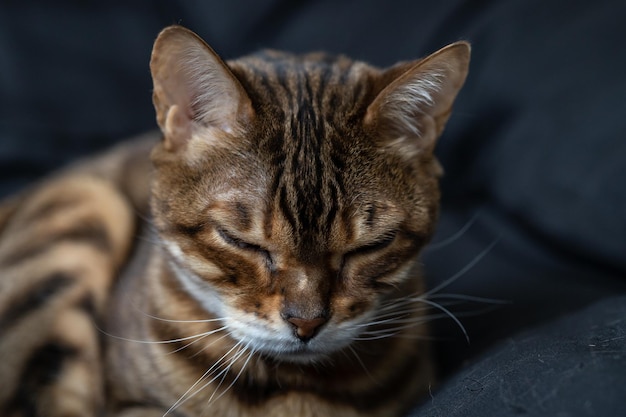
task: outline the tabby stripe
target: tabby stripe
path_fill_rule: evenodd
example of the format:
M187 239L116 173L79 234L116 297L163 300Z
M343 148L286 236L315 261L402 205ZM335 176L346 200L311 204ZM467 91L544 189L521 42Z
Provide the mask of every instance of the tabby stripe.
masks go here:
M270 75L264 69L254 65L250 65L247 69L253 73L253 77L243 75L238 77L238 78L242 85L249 95L257 112L261 111L258 105L261 101L256 97L259 96L271 103L279 103L283 101L283 97L279 97L279 94L287 95L291 92L281 86L281 92L278 91L277 86L270 81ZM275 106L271 109L277 113L277 119L280 120L285 117L284 110L279 106ZM263 92L258 92L261 88Z
M169 232L173 231L173 232L185 235L190 238L194 238L206 228L206 223L189 224L175 223Z
M260 81L260 84L265 90L263 95L269 98L270 102L274 103L278 103L279 101L277 92L273 85L271 85L268 78L266 73L257 68L253 68L257 71L257 76L256 80ZM254 91L250 88L247 88L247 91ZM284 118L284 113L283 116Z
M367 228L372 228L373 226L373 221L375 217L377 209L375 205L371 204L366 207L365 211L367 215L365 222L365 225L369 227Z
M70 195L61 195L55 196L55 198L47 201L26 214L26 216L20 218L20 223L27 224L40 220L40 218L48 218L58 212L62 212L69 208L73 208L82 203L85 197L68 194Z
M233 211L237 214L238 226L241 230L248 230L252 227L253 221L252 216L249 210L246 206L239 202L237 202L234 208L236 209Z
M296 236L300 231L299 225L295 215L290 206L291 199L287 194L286 184L285 186L283 183L278 194L280 208L286 219L289 224L294 232Z
M271 73L272 77L273 77L274 87L280 87L280 91L285 95L287 102L293 102L294 98L291 87L287 84L291 78L292 73L289 68L285 68L282 64L278 66L274 67L274 72Z
M323 102L324 98L326 95L327 86L331 81L332 72L330 66L324 66L320 74L319 81L314 99L318 109L324 109ZM336 109L330 108L331 113Z
M341 179L339 174L345 170L346 166L345 160L343 159L343 155L339 155L339 153L335 151L331 151L330 158L331 162L334 167L335 176L334 181L338 188L341 195L345 195L346 193L345 185Z
M349 79L354 63L350 62L349 66L343 71L339 74L339 78L338 83L340 85L344 85L348 84ZM357 85L361 85L359 84L357 83Z
M6 405L3 415L20 415L24 417L45 417L38 411L46 411L37 409L38 402L33 399L39 398L43 395L42 391L55 382L59 376L66 362L76 356L78 353L75 348L71 347L59 342L51 341L35 350L27 361L20 377L17 390L11 402Z
M325 231L326 235L330 233L333 223L337 215L339 209L338 202L338 193L337 188L334 182L329 183L330 195L330 206L326 218Z
M23 296L13 300L0 318L0 335L12 326L16 325L19 320L30 313L37 310L47 303L52 297L70 286L76 280L70 275L63 272L55 272L48 276L43 277L38 284L31 288L28 293Z
M356 104L352 107L346 110L345 120L351 125L360 123L360 121L364 118L366 109L366 105L372 101L373 97L367 96L372 93L361 84L357 84L354 89L353 94L353 100Z
M57 244L61 241L73 241L92 246L102 252L107 254L111 253L113 249L108 232L104 224L98 221L91 220L87 220L72 226L72 228L47 236L44 240L37 242L32 246L21 248L16 251L0 263L0 267L7 268L31 259L46 251L52 246Z

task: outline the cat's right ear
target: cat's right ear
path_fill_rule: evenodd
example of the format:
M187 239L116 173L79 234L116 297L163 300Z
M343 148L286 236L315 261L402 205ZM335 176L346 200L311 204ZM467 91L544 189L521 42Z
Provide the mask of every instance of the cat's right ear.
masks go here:
M156 110L157 122L164 135L164 145L167 150L175 151L185 145L191 137L195 129L202 127L215 129L226 134L238 134L253 117L251 101L240 83L222 59L195 33L180 26L170 26L159 34L154 44L150 64L154 87L153 94L153 102Z

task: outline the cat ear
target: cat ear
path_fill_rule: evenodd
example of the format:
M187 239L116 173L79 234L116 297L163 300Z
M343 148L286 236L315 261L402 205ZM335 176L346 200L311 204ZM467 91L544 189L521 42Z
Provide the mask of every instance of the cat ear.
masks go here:
M240 83L219 56L199 37L191 31L179 26L170 26L159 34L154 44L150 65L154 85L153 100L157 115L157 122L164 135L166 149L173 150L178 148L190 139L193 129L200 126L214 128L226 133L234 133L241 129L252 116L252 107L250 99Z
M432 152L437 139L440 135L450 114L453 103L467 76L470 57L470 45L465 42L458 42L447 46L427 57L412 64L401 66L402 72L398 74L398 66L388 70L386 76L393 77L368 107L365 118L365 124L374 127L385 142L383 146L409 158L423 152Z

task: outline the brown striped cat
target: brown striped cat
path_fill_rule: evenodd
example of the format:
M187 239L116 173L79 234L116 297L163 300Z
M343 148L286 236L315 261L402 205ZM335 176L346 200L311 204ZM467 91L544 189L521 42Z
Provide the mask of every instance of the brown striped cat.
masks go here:
M0 412L1 416L252 417L403 416L432 383L432 365L427 342L425 291L419 270L418 255L433 233L438 212L440 167L432 153L468 71L469 45L459 41L426 58L381 70L361 62L319 54L296 56L278 52L264 52L225 63L196 35L180 26L164 29L155 42L151 62L157 119L163 138L135 141L68 169L0 206Z

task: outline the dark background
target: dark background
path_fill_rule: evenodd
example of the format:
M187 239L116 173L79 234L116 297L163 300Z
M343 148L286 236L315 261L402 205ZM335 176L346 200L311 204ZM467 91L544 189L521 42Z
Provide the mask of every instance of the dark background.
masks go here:
M581 1L512 0L508 1L293 1L283 0L175 1L114 1L5 1L0 4L0 196L14 192L70 160L105 148L132 135L155 128L148 63L152 43L158 31L168 24L179 23L199 33L223 58L232 58L265 47L296 51L323 50L345 54L383 66L424 55L460 38L473 42L471 72L436 152L445 167L441 223L432 248L424 251L424 266L431 288L451 280L432 298L457 314L466 329L470 343L451 318L432 322L444 386L415 415L615 415L626 407L620 393L626 393L626 325L614 316L625 304L626 273L626 2L614 0ZM516 365L508 397L497 383L473 385L466 372L481 371L493 381L505 380L503 363ZM591 336L615 342L611 355L592 355ZM528 396L521 386L557 389L552 397ZM571 384L571 369L579 369L586 388ZM533 365L538 357L551 357L539 375ZM563 354L563 346L575 341L572 355ZM451 386L471 395L462 397Z

